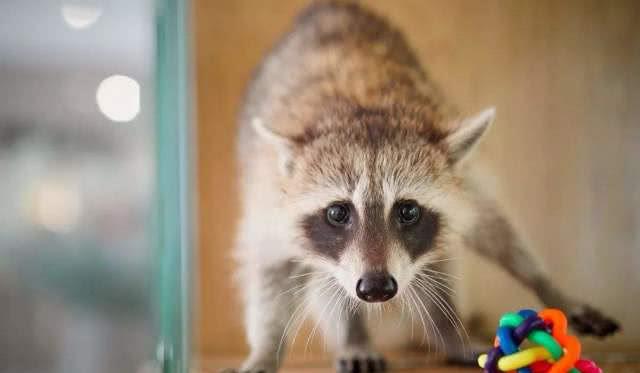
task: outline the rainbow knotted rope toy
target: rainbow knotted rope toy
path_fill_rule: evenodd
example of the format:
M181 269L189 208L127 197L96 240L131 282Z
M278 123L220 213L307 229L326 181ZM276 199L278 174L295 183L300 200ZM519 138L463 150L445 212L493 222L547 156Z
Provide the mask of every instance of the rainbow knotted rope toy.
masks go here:
M524 373L602 373L602 371L593 361L580 359L581 345L577 338L567 334L567 319L561 311L554 309L545 309L539 312L527 309L514 313L507 313L502 316L499 323L493 349L478 358L478 363L485 373L513 372ZM520 350L519 345L526 339L536 346Z

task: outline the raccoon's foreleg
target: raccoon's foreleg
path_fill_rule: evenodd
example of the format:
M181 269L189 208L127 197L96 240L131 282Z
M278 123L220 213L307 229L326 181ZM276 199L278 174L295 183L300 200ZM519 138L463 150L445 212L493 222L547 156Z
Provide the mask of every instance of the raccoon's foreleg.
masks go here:
M338 373L379 373L387 371L386 360L372 348L363 318L361 312L357 312L346 317L333 320L337 326L336 369ZM330 328L330 325L325 325L324 328Z
M325 342L336 354L336 369L338 373L378 373L386 371L386 361L372 348L368 331L364 320L365 304L356 307L344 290L333 285L331 280L326 280L326 274L319 278L315 278L310 281L316 285L309 288L308 298L311 312L317 327L321 327Z
M290 319L296 300L294 288L301 281L295 276L296 266L290 262L285 262L280 264L267 267L257 265L250 268L243 268L243 275L245 295L245 326L250 349L250 355L238 372L243 373L273 373L277 371L285 347L283 337L287 323Z
M487 199L479 199L476 208L478 215L471 230L466 234L465 239L468 246L501 266L524 285L534 291L539 298L545 305L558 308L567 312L572 327L581 334L589 334L602 337L612 334L619 329L617 322L607 317L589 305L571 297L552 285L551 281L538 264L534 257L529 253L523 242L507 219L501 213L494 202Z

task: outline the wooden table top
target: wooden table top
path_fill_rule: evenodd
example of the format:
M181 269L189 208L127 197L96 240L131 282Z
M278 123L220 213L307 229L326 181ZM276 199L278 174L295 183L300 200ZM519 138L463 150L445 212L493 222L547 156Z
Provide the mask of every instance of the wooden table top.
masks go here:
M435 363L428 363L418 364L414 361L402 363L401 361L392 359L390 363L392 368L390 372L417 373L481 373L481 368L451 366ZM283 373L335 373L330 364L331 363L318 361L305 363L295 362L286 364L280 372ZM222 358L218 359L208 359L195 363L194 371L200 373L217 373L222 369L238 365L238 359L233 359ZM640 373L640 363L609 363L600 365L605 373Z

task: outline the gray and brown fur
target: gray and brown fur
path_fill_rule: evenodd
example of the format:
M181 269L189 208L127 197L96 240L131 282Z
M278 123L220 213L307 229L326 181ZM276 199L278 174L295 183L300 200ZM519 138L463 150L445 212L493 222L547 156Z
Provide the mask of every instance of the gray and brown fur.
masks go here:
M353 3L325 1L312 4L298 17L291 31L283 37L262 62L249 86L241 113L238 152L241 168L243 215L238 234L236 256L239 262L238 280L244 294L246 328L251 351L240 372L275 372L283 358L284 344L303 315L311 314L337 354L340 372L379 372L386 368L373 347L365 319L372 306L358 300L354 293L356 280L367 271L385 271L396 277L399 290L386 309L384 318L399 320L407 327L394 328L399 336L385 335L385 340L407 345L420 342L424 333L429 345L442 349L452 358L465 358L459 322L447 290L445 258L452 247L462 246L476 251L495 262L536 293L545 304L567 310L579 331L602 336L615 332L617 325L590 307L554 289L494 202L473 185L460 164L493 119L493 109L463 119L447 104L418 61L400 32L380 17ZM399 226L394 219L398 202L407 200L414 201L423 209L420 221L409 228ZM338 201L347 205L352 213L349 225L339 229L326 223L326 206ZM439 278L440 285L418 287L430 276ZM400 318L400 309L406 307L416 316ZM419 329L413 342L407 330Z

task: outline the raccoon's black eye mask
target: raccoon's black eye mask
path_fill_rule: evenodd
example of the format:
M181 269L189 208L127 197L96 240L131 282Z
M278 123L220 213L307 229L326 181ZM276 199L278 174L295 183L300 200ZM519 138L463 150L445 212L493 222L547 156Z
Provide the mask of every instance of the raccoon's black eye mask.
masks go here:
M411 202L401 202L396 203L393 210L397 216L397 224L392 229L393 232L401 242L403 247L409 254L413 261L431 249L441 226L441 218L439 214L431 209L420 206L415 201Z
M342 201L331 203L328 207L319 210L303 218L301 223L301 227L305 236L312 246L311 249L321 255L337 260L353 238L358 228L359 219L354 207L350 202Z
M302 219L301 226L304 235L310 244L310 249L321 255L337 260L348 246L357 236L362 250L369 250L386 251L387 243L392 241L399 242L401 246L410 256L414 260L431 249L440 227L440 216L434 211L424 207L414 200L399 200L393 205L389 218L385 219L383 206L377 204L366 206L363 212L365 216L361 219L352 203L348 201L336 201Z

